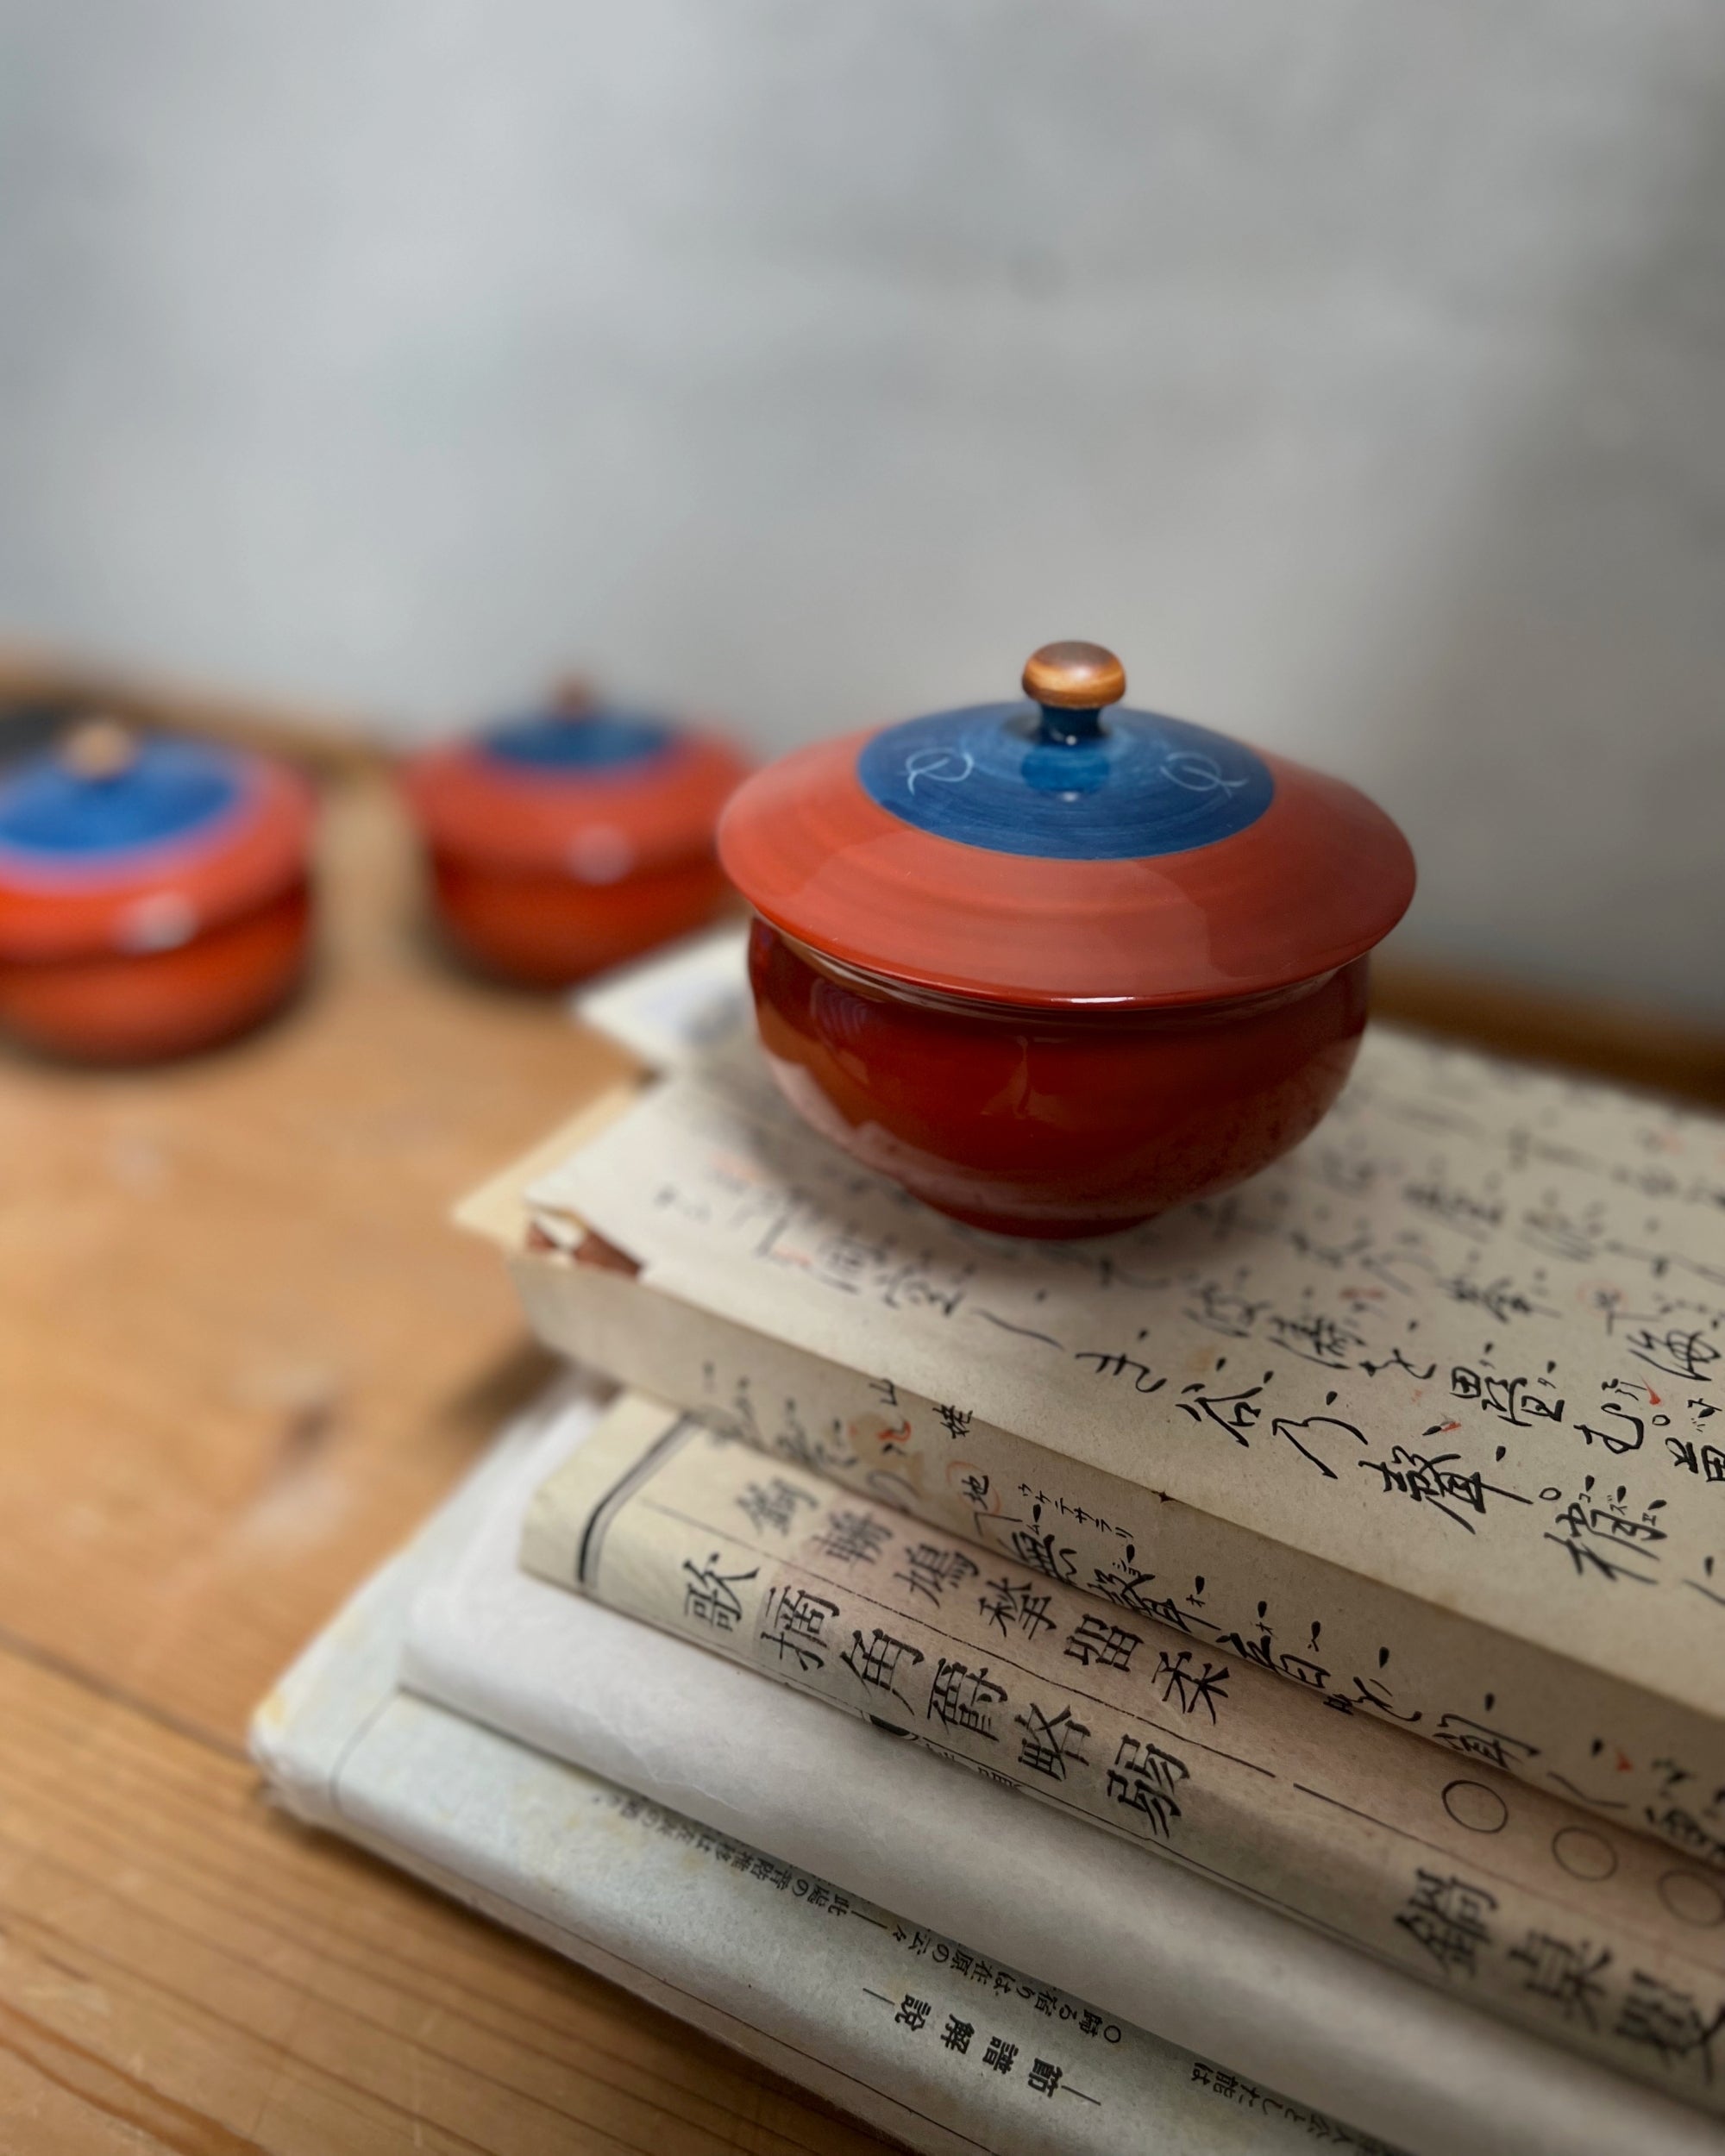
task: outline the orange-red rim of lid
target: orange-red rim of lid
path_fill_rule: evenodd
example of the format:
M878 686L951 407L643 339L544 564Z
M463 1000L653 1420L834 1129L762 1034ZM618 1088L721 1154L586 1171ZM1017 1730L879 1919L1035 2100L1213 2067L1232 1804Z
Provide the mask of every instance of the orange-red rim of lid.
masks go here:
M684 732L651 761L615 771L583 770L578 778L511 767L467 739L429 749L404 764L400 780L424 837L432 848L474 862L520 872L581 874L579 848L598 834L617 839L618 860L626 848L627 873L662 866L711 849L718 812L750 768L737 749L718 736Z
M191 833L67 866L47 866L24 878L8 862L0 871L0 961L42 962L175 944L265 904L305 877L316 810L314 789L298 772L273 760L243 752L229 752L241 788L237 799Z
M750 778L733 797L719 824L720 861L734 885L765 919L817 952L883 979L991 1003L1038 1007L1190 1006L1259 994L1323 975L1371 950L1405 913L1415 884L1412 852L1396 824L1355 787L1262 751L1276 789L1268 809L1245 830L1209 846L1147 859L1070 861L990 851L918 830L872 800L856 775L856 755L872 729L792 753Z

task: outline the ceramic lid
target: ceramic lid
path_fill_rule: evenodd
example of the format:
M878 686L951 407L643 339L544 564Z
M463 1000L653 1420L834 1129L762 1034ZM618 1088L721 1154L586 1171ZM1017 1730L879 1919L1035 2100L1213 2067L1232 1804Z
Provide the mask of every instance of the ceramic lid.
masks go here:
M135 734L113 720L98 718L74 727L57 747L0 774L0 959L47 960L118 950L146 951L178 946L204 929L262 904L304 876L313 817L311 789L297 774L271 759L201 740Z
M720 824L720 858L731 880L766 919L817 951L871 974L969 998L1038 1006L1190 1005L1270 991L1325 974L1372 948L1404 913L1414 887L1412 854L1396 824L1353 787L1190 723L1120 705L1126 679L1119 661L1099 646L1064 642L1038 651L1024 672L1027 701L969 705L799 750L756 775L737 793Z
M560 874L600 885L711 850L718 812L749 767L729 743L711 735L684 730L660 718L598 703L573 687L539 710L507 719L477 736L433 749L408 761L403 783L428 842L438 850L504 871Z

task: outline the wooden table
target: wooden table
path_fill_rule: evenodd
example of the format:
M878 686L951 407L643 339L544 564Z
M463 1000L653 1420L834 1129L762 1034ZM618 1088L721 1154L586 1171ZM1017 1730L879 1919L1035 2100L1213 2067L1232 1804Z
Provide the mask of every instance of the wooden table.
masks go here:
M443 2151L863 2152L885 2144L650 2009L267 1808L242 1747L248 1711L304 1641L459 1476L504 1415L546 1375L492 1256L445 1226L449 1203L617 1072L612 1055L548 1004L476 985L443 965L418 931L416 877L383 775L365 757L326 742L325 962L306 1002L265 1034L224 1054L159 1073L99 1076L0 1058L0 2149L36 2152ZM1725 1067L1716 1040L1564 1008L1543 1037L1515 999L1500 1012L1512 1038L1718 1098ZM1408 973L1399 1008L1490 1035L1490 999ZM222 724L223 708L169 696L170 707Z
M248 1712L310 1634L468 1465L502 1417L546 1376L493 1255L446 1226L450 1202L618 1070L609 1050L572 1028L557 1006L464 981L424 945L412 866L383 777L355 760L328 793L325 962L305 1003L265 1034L224 1054L158 1073L96 1076L0 1056L0 2150L178 2152L185 2156L397 2151L866 2152L886 2144L662 2015L270 1808L242 1748Z

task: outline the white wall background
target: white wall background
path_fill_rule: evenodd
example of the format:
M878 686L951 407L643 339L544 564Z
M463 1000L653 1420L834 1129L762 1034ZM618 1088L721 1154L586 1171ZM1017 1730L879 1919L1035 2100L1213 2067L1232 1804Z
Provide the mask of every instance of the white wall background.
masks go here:
M1406 822L1423 859L1414 939L1455 959L1725 1014L1725 8L1703 0L0 0L0 622L253 685L371 705L405 728L511 696L576 660L631 692L729 712L764 744L1011 689L1027 649L1057 634L1096 636L1123 652L1137 697L1349 772Z

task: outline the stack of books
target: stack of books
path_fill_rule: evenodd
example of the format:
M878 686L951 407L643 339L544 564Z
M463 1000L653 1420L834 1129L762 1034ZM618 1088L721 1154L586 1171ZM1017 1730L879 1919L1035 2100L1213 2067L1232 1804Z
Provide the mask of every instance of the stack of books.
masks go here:
M737 937L718 937L586 998L583 1012L635 1052L642 1071L472 1198L461 1217L501 1246L536 1331L580 1367L292 1672L258 1718L257 1750L284 1798L699 2021L922 2149L1269 2150L1304 2143L1410 2151L1698 2151L1725 2140L1725 1124L1376 1030L1339 1106L1304 1147L1243 1188L1103 1243L1012 1243L949 1224L827 1148L780 1103L752 1038Z

